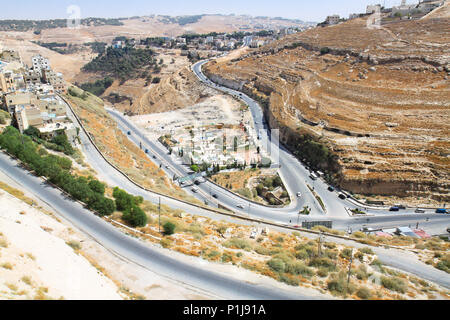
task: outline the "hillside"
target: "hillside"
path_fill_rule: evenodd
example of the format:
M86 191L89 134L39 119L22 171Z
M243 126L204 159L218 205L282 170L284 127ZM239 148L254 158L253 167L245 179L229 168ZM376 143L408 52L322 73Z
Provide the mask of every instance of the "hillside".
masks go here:
M265 113L272 128L281 128L281 140L302 158L309 149L304 145L305 137L309 135L317 142L327 147L337 158L337 163L326 158L313 163L316 167L334 172L335 181L346 189L358 194L407 197L410 202L429 200L449 201L450 173L449 149L450 89L448 80L450 69L450 33L448 27L450 20L443 7L440 14L431 14L426 18L414 21L398 20L385 25L380 29L368 29L365 17L333 26L313 29L292 35L233 60L208 64L205 71L218 82L241 89L259 99L266 106Z

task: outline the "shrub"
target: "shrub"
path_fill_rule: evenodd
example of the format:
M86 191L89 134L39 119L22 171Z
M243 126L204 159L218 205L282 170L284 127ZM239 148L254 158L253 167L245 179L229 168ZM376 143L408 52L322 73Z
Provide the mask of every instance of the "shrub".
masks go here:
M357 290L356 294L359 298L367 300L368 299L370 299L372 295L371 290L365 287L361 287Z
M169 248L171 246L172 242L172 240L168 238L163 238L165 239L161 239L160 243L163 248Z
M382 276L381 278L381 282L384 287L392 291L400 292L401 293L405 293L407 290L407 284L405 280L398 277L388 277Z
M286 263L286 267L285 272L288 273L295 275L300 275L308 277L309 277L315 274L314 273L309 267L300 262L293 262L295 263L287 264Z
M261 255L267 256L270 255L271 250L262 246L258 245L259 246L256 246L254 250L255 250L255 252Z
M365 247L358 250L358 251L365 254L374 255L374 253L372 249L368 247Z
M319 268L319 271L318 269L317 274L318 276L323 278L328 276L328 270L325 268Z
M274 271L277 272L282 273L285 271L286 265L281 259L277 258L272 258L271 260L267 261L267 265Z
M342 250L340 254L340 257L347 259L350 259L352 254L352 249L348 248L346 248Z
M320 268L325 268L331 271L337 270L336 269L336 265L331 259L324 257L318 257L311 259L311 261L309 262L309 266Z
M227 263L227 262L231 262L232 260L232 254L230 253L226 253L226 252L222 254L222 259L221 257L222 262Z
M223 244L225 247L241 249L248 251L252 250L252 246L247 240L239 238L233 238L227 241Z
M356 277L360 280L364 280L368 279L367 269L364 265L360 265L356 271Z
M176 226L175 224L171 222L168 222L163 225L164 231L164 232L166 235L170 235L174 234Z
M289 285L294 286L298 286L299 284L300 283L298 279L292 278L285 275L280 275L278 280Z

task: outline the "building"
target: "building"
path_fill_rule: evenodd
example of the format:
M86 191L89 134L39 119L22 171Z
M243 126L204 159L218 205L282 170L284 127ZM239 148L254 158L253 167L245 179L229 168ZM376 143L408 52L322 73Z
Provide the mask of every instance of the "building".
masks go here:
M374 5L367 5L366 10L366 14L372 14L377 12L381 12L381 8L382 8L381 4L378 4Z
M54 89L58 92L62 93L66 93L67 89L65 82L61 73L55 73L54 71L50 70L47 70L43 71L43 81L53 86Z
M31 126L37 127L42 127L44 124L41 114L40 109L32 105L17 105L15 108L15 112L14 114L19 131L22 132L27 129Z
M40 73L42 78L42 72L45 70L50 70L50 65L49 60L45 58L40 55L37 55L32 57L32 69Z
M77 131L75 125L72 123L50 123L38 128L42 139L50 140L56 136L65 133L68 139L68 140L71 144L75 144L77 135Z
M9 72L1 73L0 74L0 94L3 94L11 92L16 90L15 87L14 75L13 74L10 70Z
M7 111L12 115L14 114L16 106L21 105L30 105L31 103L31 94L28 92L16 92L5 95L5 102Z
M417 7L418 11L419 9L421 13L426 14L443 5L444 3L444 1L440 0L441 1L431 0L422 0Z
M334 25L339 23L340 21L340 16L338 15L331 15L326 18L325 23L329 25Z

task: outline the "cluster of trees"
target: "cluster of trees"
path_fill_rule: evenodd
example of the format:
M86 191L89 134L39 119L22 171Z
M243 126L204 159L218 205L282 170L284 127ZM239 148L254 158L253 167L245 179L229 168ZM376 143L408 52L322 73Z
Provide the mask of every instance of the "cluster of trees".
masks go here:
M134 227L143 226L147 225L147 216L143 210L138 206L143 203L143 198L140 196L134 196L119 188L115 187L113 191L113 197L115 198L117 210L123 212L122 219Z
M166 16L162 16L163 19L162 22L167 24L171 23L174 24L178 24L181 26L187 25L188 24L192 24L197 22L204 16L202 15L195 15L191 16L180 16L176 17Z
M122 80L122 81L140 76L139 70L145 67L156 66L157 62L154 58L154 51L147 49L138 49L128 46L124 48L115 48L109 47L105 52L94 59L83 67L82 70L88 72L100 72Z
M87 91L97 96L100 96L113 84L114 80L113 79L109 77L105 77L104 79L98 80L94 82L89 82L81 84L79 87L85 91Z
M92 51L95 53L102 54L104 53L106 49L107 43L103 42L87 42L89 43L85 43L85 45L91 47Z
M19 31L23 32L33 30L40 32L40 30L58 28L63 28L67 27L67 19L54 19L50 20L0 20L0 31ZM110 25L119 26L124 24L118 19L91 18L80 19L80 25L93 26Z
M38 143L43 145L47 148L55 151L62 152L68 155L74 155L75 151L69 141L64 131L64 130L57 131L57 135L50 141L43 140L40 136L40 132L37 128L33 126L29 126L29 128L24 131L24 134L32 138L32 140Z
M38 176L43 176L67 192L74 198L85 203L89 209L95 210L101 215L107 215L112 214L115 210L115 204L113 200L109 199L104 196L105 188L103 184L91 177L90 178L80 177L71 174L72 161L66 158L48 154L46 150L42 148L38 148L38 146L29 136L20 134L19 130L9 125L0 136L0 147L7 150L11 154L15 156L30 167Z

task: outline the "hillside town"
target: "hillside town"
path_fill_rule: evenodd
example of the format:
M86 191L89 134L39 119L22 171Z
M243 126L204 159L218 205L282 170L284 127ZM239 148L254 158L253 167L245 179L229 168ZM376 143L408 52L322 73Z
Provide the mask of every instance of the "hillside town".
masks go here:
M12 120L12 124L22 132L28 129L32 126L39 130L41 138L50 140L55 136L64 132L71 143L74 143L77 135L75 127L66 114L66 104L59 95L67 92L67 87L61 73L53 71L48 59L39 55L33 56L30 66L24 64L18 53L13 51L5 50L0 52L0 104L1 108L8 112Z
M350 20L378 13L389 14L382 22L386 23L395 18L404 20L419 19L436 9L444 5L445 1L443 0L421 0L417 3L407 4L406 0L402 0L400 5L390 8L386 8L380 4L367 5L365 13L351 13L347 19ZM324 22L320 24L321 26L334 25L348 20L335 14L328 16Z

